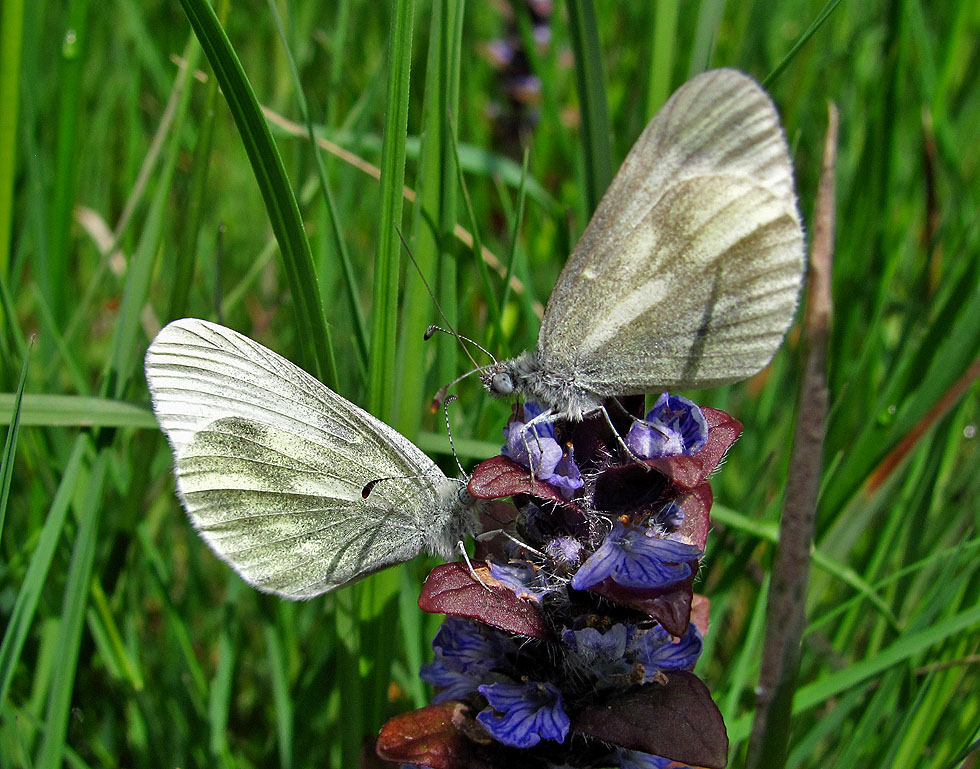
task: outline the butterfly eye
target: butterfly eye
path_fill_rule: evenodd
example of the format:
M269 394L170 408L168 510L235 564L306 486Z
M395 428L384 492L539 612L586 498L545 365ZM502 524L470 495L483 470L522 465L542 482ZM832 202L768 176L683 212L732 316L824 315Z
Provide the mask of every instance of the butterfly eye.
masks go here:
M510 373L497 373L491 378L490 385L491 392L501 395L506 395L511 394L514 390L514 383Z

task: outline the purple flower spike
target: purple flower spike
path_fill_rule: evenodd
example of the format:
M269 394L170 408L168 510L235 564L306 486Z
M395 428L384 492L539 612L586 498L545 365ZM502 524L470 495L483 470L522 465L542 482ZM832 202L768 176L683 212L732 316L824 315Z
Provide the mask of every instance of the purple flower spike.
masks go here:
M619 585L635 588L662 588L683 581L693 572L689 563L700 557L702 551L697 547L672 540L648 536L647 529L617 523L613 531L608 534L601 545L586 561L571 580L572 587L579 590L586 589L610 577Z
M704 640L695 625L691 623L683 637L678 642L661 627L657 626L634 638L633 643L637 660L644 666L647 681L652 680L661 670L692 670L701 654Z
M570 721L563 709L561 694L557 687L549 683L528 682L520 684L498 683L480 686L479 690L488 700L490 707L479 713L477 719L494 739L506 745L518 748L531 748L544 739L563 743L570 729Z
M706 444L708 432L707 422L700 408L686 397L663 393L643 421L635 421L629 431L626 442L631 451L642 458L658 458L681 455L694 455Z
M674 763L670 760L662 757L636 751L618 748L614 759L617 763L620 769L665 769Z

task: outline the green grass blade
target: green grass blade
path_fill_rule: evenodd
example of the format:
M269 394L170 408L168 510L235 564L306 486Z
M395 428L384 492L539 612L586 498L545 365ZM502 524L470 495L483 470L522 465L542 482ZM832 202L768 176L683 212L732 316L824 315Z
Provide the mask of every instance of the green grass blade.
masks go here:
M271 678L273 701L276 717L279 756L281 769L290 769L293 765L292 751L293 737L293 708L290 694L284 649L275 626L269 622L263 626Z
M391 420L395 415L394 400L396 390L394 386L400 255L401 246L397 230L401 225L405 171L405 139L407 132L408 103L415 4L414 0L395 0L388 42L388 83L381 165L381 207L379 219L378 246L375 259L373 300L371 324L371 347L367 402L369 411L383 420Z
M211 158L216 117L216 107L218 96L217 78L210 78L207 84L199 131L194 149L191 178L184 208L189 213L181 231L179 251L175 254L174 275L171 287L166 318L170 320L185 317L188 311L188 303L195 272L198 239L202 224L207 196L207 182ZM186 66L192 70L200 58L201 47L194 37L194 42ZM218 6L217 12L221 20L226 16L229 0L222 0Z
M676 53L677 24L681 0L659 0L654 7L651 17L654 23L652 52L648 81L645 117L652 117L667 99L671 91Z
M585 168L585 190L587 213L591 215L612 179L613 169L610 133L606 102L606 90L595 10L592 0L569 0L567 5L575 64L576 85L580 103L582 142L582 152Z
M840 670L825 674L818 680L797 689L793 704L794 716L833 698L885 671L900 664L955 635L980 625L980 605L966 610L940 620L923 630L905 635L881 652L852 664ZM751 725L751 715L741 717L728 725L729 737L733 744L747 738Z
M25 394L20 418L21 424L31 426L125 427L154 429L158 426L149 407L122 401L94 397L41 394ZM0 424L11 424L17 403L16 395L0 394Z
M74 207L80 170L79 145L82 80L89 40L90 0L71 0L63 29L61 70L58 83L59 96L54 184L49 213L49 247L40 251L38 268L36 272L38 283L59 320L63 320L69 304L66 300L70 260L73 250L70 246Z
M272 228L279 244L292 297L306 364L322 380L330 370L330 352L322 344L329 337L320 297L312 255L296 199L288 180L283 162L240 61L212 9L205 0L181 0L181 4L215 74L237 126L266 206Z
M20 100L21 58L24 17L24 0L5 0L0 10L0 276L4 277L8 275L10 255L10 238L13 215L13 196L16 167L16 134Z
M58 486L46 515L45 521L10 615L0 648L0 712L4 706L11 681L16 669L24 643L37 609L42 590L46 582L56 548L61 537L70 502L76 491L82 460L89 441L86 436L78 436L75 441Z
M487 264L483 257L483 243L480 234L480 226L467 188L460 157L460 150L454 124L450 119L449 126L452 133L450 144L453 154L453 159L457 172L457 179L463 198L473 240L471 249L474 261L477 267L484 293L483 300L487 303L491 324L491 332L485 343L501 344L503 339L503 325L500 304L492 282Z
M711 67L713 54L716 40L725 5L725 0L702 0L698 7L697 23L695 29L695 35L690 54L688 72L689 79Z
M109 454L107 450L99 453L92 467L86 482L85 493L78 511L78 526L67 577L57 644L57 654L47 702L44 734L37 762L38 769L58 769L62 762L82 635L82 631L90 587L103 499L102 490L108 465Z
M784 57L761 83L767 89L789 65L798 53L827 20L842 0L828 0L825 6L810 25L793 45Z
M354 317L356 337L359 349L366 355L366 332L358 301L357 286L354 280L349 258L335 211L323 161L315 140L314 128L300 78L275 1L269 0L267 5L276 27L288 65L297 104L302 118L306 126L309 140L309 146L314 158L317 175L327 208L331 226L331 233L341 261ZM333 351L333 344L329 326L325 326L324 344L327 354L328 370L324 372L326 384L335 390L339 388L340 382Z
M101 391L102 395L112 394L117 399L123 397L140 363L139 355L143 347L140 341L142 330L140 315L149 295L154 265L161 248L167 216L170 192L173 185L181 145L180 134L189 107L193 77L193 67L186 67L180 71L174 84L172 101L175 105L175 115L168 147L136 249L128 265L119 313L114 330L105 378ZM190 39L185 47L185 52L194 62L196 47Z
M29 356L25 356L22 366L17 389L12 399L10 419L2 455L0 455L0 537L2 537L6 511L13 474L13 468L19 430L21 422L23 398L29 364Z
M462 9L456 0L437 0L432 9L428 49L420 158L416 187L417 198L412 213L413 252L415 265L407 268L403 298L398 356L400 371L412 370L408 362L425 360L427 347L435 346L436 383L450 382L458 373L456 361L458 350L456 338L441 334L426 343L424 331L432 321L456 329L458 325L456 265L453 231L456 221L456 170L453 158L450 118L458 112L458 76ZM426 402L431 395L424 370L417 375L405 377L399 386L400 394L394 426L411 438L421 427ZM437 314L428 290L433 289L445 319Z

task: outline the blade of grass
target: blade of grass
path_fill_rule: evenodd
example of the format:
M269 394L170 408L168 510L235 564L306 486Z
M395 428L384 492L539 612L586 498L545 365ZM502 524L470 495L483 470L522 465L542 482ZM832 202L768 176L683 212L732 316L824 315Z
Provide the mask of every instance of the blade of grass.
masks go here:
M12 482L14 461L20 424L24 393L29 365L29 355L24 358L16 392L13 397L13 401L10 419L2 455L0 455L0 539L2 537L10 487Z
M824 7L811 24L794 44L783 58L762 82L763 88L769 88L772 82L776 80L802 48L827 20L842 0L828 0Z
M959 633L973 629L980 624L980 606L975 606L935 622L924 630L905 635L877 654L854 663L844 669L824 674L821 678L798 689L794 698L792 712L796 715L836 697L887 670L904 663L913 657ZM740 742L748 736L751 726L752 714L747 714L730 723L728 731L732 744Z
M610 131L607 113L605 84L595 10L592 0L570 0L567 4L572 47L575 65L576 87L580 104L582 140L582 154L585 170L585 193L587 214L591 215L612 179L613 171Z
M61 69L58 80L59 100L57 115L57 143L54 178L54 189L49 191L52 202L49 214L49 249L39 251L39 263L35 272L39 284L59 322L63 321L70 303L65 300L68 282L68 267L73 251L70 246L73 211L80 168L78 145L83 70L86 65L88 40L89 0L72 0L69 5L61 48Z
M360 293L342 232L331 189L328 182L323 160L317 148L313 124L299 74L277 7L275 0L268 0L267 6L274 21L287 62L297 104L302 118L306 126L310 149L313 155L317 176L324 199L330 223L331 236L342 267L342 272L352 311L357 349L366 363L368 351L367 333L360 305ZM339 383L336 367L336 361L331 360L332 379L325 383L334 389L338 389ZM332 342L328 336L326 349L333 355Z
M394 406L395 389L392 385L396 359L396 331L398 319L397 303L399 284L400 242L396 228L400 227L405 173L405 139L407 132L408 104L415 0L395 0L388 42L388 84L381 164L381 209L379 219L378 245L375 260L367 409L381 419L391 421L396 413Z
M24 0L5 0L0 10L0 277L8 276L10 253L10 238L13 214L13 197L16 169L16 134L20 96L21 57L24 16Z
M266 645L272 688L273 701L276 717L277 737L280 765L284 769L290 769L293 764L292 752L293 734L293 708L290 695L285 655L277 630L273 624L267 622L263 628Z
M140 316L149 294L154 265L162 243L169 205L169 201L181 148L180 131L186 118L192 92L193 68L186 67L179 71L173 87L176 98L176 107L172 132L148 212L140 232L139 242L128 265L119 313L114 329L100 394L122 399L138 366L138 355L143 346L138 339L142 329ZM185 49L185 56L192 56L197 49L193 39L188 39Z
M155 429L157 424L151 410L146 406L136 405L128 402L94 397L40 394L25 394L20 419L22 425L31 426L127 427ZM11 424L17 403L16 395L0 394L0 424Z
M399 371L415 369L411 362L425 360L426 346L436 345L436 381L450 382L456 375L457 340L447 334L427 343L422 334L435 317L456 330L458 322L455 249L452 236L456 209L456 170L453 159L450 117L458 112L458 77L460 20L462 11L457 0L436 0L432 9L428 42L419 169L416 179L417 196L412 215L413 255L416 269L408 268L402 302L401 336L398 346ZM423 368L416 376L407 377L401 384L395 427L411 438L420 430L427 393L427 379ZM434 291L441 313L437 314L428 292Z
M292 298L296 305L296 317L306 365L322 380L337 382L336 372L332 368L333 351L324 347L329 337L311 251L295 196L289 183L282 160L241 63L210 5L204 0L179 0L214 72L236 124L266 206L272 227L278 241Z
M491 324L486 344L502 344L503 336L502 316L499 302L490 278L488 267L485 259L481 258L483 248L478 221L466 186L464 170L460 161L458 139L452 119L450 119L449 126L452 133L450 145L453 152L453 160L457 173L457 180L463 198L472 236L471 250L483 287L483 297L488 307Z
M680 0L659 0L654 7L651 17L654 23L652 53L648 78L645 113L644 117L649 118L665 103L671 91L675 59L677 28L680 4Z
M62 531L72 497L76 493L82 460L89 441L87 436L81 435L76 438L50 506L45 517L45 521L10 615L0 648L0 711L4 706L9 687L17 666L23 646L35 614Z
M86 479L84 496L78 510L78 525L68 573L65 583L65 592L57 643L57 653L48 696L43 737L37 761L37 769L58 769L61 765L64 752L86 607L89 594L103 499L102 490L108 466L109 452L107 448L98 454Z
M175 268L165 321L186 316L189 297L195 270L198 237L200 232L207 195L206 183L208 178L216 117L218 86L216 78L209 78L202 113L202 118L192 161L192 174L187 197L182 209L188 214L180 233L180 246L175 256ZM195 37L193 48L187 47L192 58L180 64L193 72L200 58L201 48ZM219 20L223 23L227 16L230 0L219 0L216 11Z

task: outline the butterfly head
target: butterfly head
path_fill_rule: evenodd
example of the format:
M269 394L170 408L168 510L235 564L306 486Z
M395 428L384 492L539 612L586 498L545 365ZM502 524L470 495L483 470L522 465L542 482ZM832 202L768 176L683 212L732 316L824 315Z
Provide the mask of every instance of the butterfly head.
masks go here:
M489 372L482 377L483 384L489 393L498 396L504 396L512 394L515 389L514 379L509 372L501 370Z
M493 364L485 368L481 373L481 380L486 390L493 396L504 397L517 393L526 394L529 377L535 369L533 357L529 352L523 352L522 354L512 359Z

